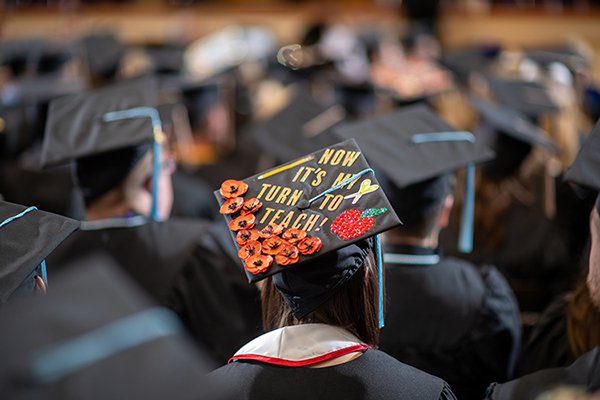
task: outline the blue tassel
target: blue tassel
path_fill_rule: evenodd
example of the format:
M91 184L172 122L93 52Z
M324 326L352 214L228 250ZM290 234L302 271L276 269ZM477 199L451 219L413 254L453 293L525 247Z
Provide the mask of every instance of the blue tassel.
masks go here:
M466 173L465 196L461 218L461 225L459 237L458 249L464 253L470 253L473 248L473 232L475 197L474 189L475 179L475 166L471 162L467 167Z
M384 319L384 301L383 272L383 268L382 253L380 236L379 234L375 236L375 249L377 265L378 279L378 320L379 330L385 326Z

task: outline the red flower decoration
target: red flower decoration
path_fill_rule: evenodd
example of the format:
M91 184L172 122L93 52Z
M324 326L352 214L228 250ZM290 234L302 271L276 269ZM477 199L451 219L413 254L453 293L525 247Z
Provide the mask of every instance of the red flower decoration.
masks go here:
M273 224L270 223L262 229L259 233L261 238L267 239L268 238L279 235L283 230L283 228L281 225Z
M274 255L278 254L282 247L289 245L284 240L277 236L273 236L263 241L262 246L262 253L270 255Z
M286 231L283 235L283 239L287 240L289 243L294 244L300 241L305 238L306 238L307 234L307 232L303 230L291 228Z
M231 179L230 179L223 182L220 188L220 193L223 197L228 199L233 198L239 197L246 193L248 186L245 182Z
M237 233L236 237L236 241L240 247L241 246L245 245L248 241L255 241L259 239L259 234L258 230L254 229L249 230L245 229L243 230L239 230Z
M315 236L307 237L303 239L297 244L298 250L302 255L308 255L313 254L319 251L322 247L322 242L320 238Z
M244 268L249 272L253 274L257 274L265 272L269 269L273 262L273 257L269 255L255 255L246 259L244 264Z
M284 266L296 263L299 259L299 252L297 247L292 245L288 245L280 249L280 251L275 257L277 264Z
M256 220L255 216L252 214L248 214L246 215L240 216L236 218L229 222L229 229L233 231L248 230L254 227Z
M384 213L388 210L385 207L380 209L368 209L363 212L357 209L346 210L334 220L330 228L332 232L337 234L342 240L350 240L358 237L366 233L373 226L375 222L373 217Z
M238 257L243 260L245 260L250 257L261 253L262 247L260 242L254 240L250 240L246 244L242 246L238 252Z
M245 214L253 213L260 209L261 205L262 207L262 202L256 198L252 198L244 202L241 208L241 215L247 215Z
M219 213L227 215L232 214L236 212L242 208L243 207L244 199L241 197L237 197L235 198L231 198L224 202L220 208Z

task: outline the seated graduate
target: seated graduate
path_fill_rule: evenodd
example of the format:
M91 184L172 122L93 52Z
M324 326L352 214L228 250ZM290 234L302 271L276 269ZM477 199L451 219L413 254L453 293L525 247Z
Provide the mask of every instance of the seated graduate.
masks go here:
M0 391L6 399L142 399L202 399L206 383L202 378L212 365L209 361L187 336L178 318L171 311L155 305L106 255L95 254L80 260L82 264L72 265L52 276L50 287L47 296L19 299L4 307L0 316L0 351L2 355L0 366Z
M574 291L554 301L544 312L524 348L519 363L518 371L520 375L530 373L541 369L566 366L596 346L600 346L600 195L595 200L595 206L590 213L589 229L591 233L591 247L588 266L587 279L581 282ZM565 175L565 180L572 182L594 191L594 195L600 188L600 161L597 157L600 153L600 120L582 146L575 161Z
M79 227L79 222L65 217L39 210L34 206L28 207L0 200L0 307L18 297L30 295L36 292L46 293L48 280L45 259L56 247Z
M477 266L459 258L443 256L439 247L439 233L448 223L453 202L453 171L467 166L467 187L463 211L463 230L459 239L459 247L468 252L472 245L472 229L475 163L489 159L494 153L468 132L456 131L426 105L416 105L398 111L340 127L334 132L343 138L355 137L365 156L376 165L380 184L401 221L401 225L385 233L384 259L388 292L386 327L382 330L380 348L401 361L447 380L459 399L482 399L490 382L511 379L519 349L521 333L519 309L512 290L500 272L492 266ZM365 191L374 189L364 186Z
M471 102L480 115L475 134L496 151L496 157L482 165L476 192L475 235L475 244L472 254L465 257L476 264L490 263L497 267L505 276L515 292L520 305L521 311L539 313L559 294L571 289L580 271L576 262L583 250L587 228L587 213L581 213L580 200L570 186L564 184L560 176L552 176L561 173L557 156L561 151L550 138L548 133L529 121L525 115L504 106L473 97ZM452 224L442 235L452 232Z
M487 400L502 400L506 399L533 400L544 398L553 399L549 391L558 387L572 388L577 389L577 396L571 397L555 397L562 399L586 399L585 395L600 392L600 347L596 347L581 356L569 366L545 369L529 374L517 379L501 384L494 384L489 386L486 396Z
M383 324L383 302L384 296L380 246L378 234L397 225L399 221L381 189L362 193L361 188L366 185L377 185L373 172L353 139L334 145L242 181L228 180L220 187L221 209L226 214L250 282L258 282L261 288L264 328L268 332L245 345L235 353L228 364L212 372L208 378L219 388L212 398L251 399L279 398L294 399L321 398L366 399L450 399L455 397L444 381L400 362L377 349L380 328Z
M256 327L247 326L246 314L241 311L238 298L251 302L257 293L247 288L240 292L242 285L233 290L236 281L244 282L243 275L234 265L224 262L213 264L214 259L205 259L203 255L215 228L213 224L203 220L168 218L172 201L171 166L160 121L154 106L155 83L151 78L141 78L81 95L63 97L51 102L43 151L43 162L47 165L74 159L74 176L85 203L86 220L82 222L82 229L62 245L53 256L52 261L56 268L92 252L99 251L107 254L149 294L162 303L166 303L180 315L195 337L208 346L217 360L222 361L247 339L255 335ZM255 312L259 313L258 298Z

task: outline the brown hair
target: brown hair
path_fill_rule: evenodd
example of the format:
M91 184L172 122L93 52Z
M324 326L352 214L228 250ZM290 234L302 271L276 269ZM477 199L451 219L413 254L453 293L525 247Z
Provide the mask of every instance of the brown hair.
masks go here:
M263 322L263 328L268 331L286 326L308 323L322 323L342 327L356 336L362 341L373 347L377 347L379 340L377 295L378 291L377 268L372 251L365 260L364 265L325 302L312 312L300 320L296 319L275 286L271 277L266 279L262 287L261 295Z
M573 294L566 308L567 338L570 352L574 359L578 358L596 346L600 346L600 311L592 304L590 293L585 281L582 281Z

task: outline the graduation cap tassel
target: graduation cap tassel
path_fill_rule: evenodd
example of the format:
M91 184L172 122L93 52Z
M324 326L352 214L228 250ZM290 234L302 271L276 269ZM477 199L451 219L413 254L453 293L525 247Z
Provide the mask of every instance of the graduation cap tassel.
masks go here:
M378 322L379 330L385 326L384 319L384 298L383 291L384 293L383 280L383 267L382 252L380 236L378 233L375 237L375 248L377 265L378 279Z
M47 289L48 285L48 281L46 263L43 259L40 265L40 270L42 279Z
M104 116L104 122L112 122L126 119L146 117L151 119L154 139L153 146L153 167L151 191L152 190L151 218L156 221L161 221L162 219L158 212L158 181L161 168L162 158L162 146L165 137L162 129L162 125L158 111L154 108L150 107L138 107L125 110L106 113Z
M462 253L471 253L473 246L473 232L475 196L474 190L475 178L475 165L471 162L467 167L466 172L465 195L461 218L461 225L459 237L458 248Z
M465 195L461 219L461 225L459 237L458 248L462 253L471 253L473 245L473 230L474 208L474 202L475 166L472 162L467 165ZM417 134L413 135L412 140L412 144L421 144L441 142L464 141L475 143L475 137L472 133L465 131L449 131L447 132L436 132Z

